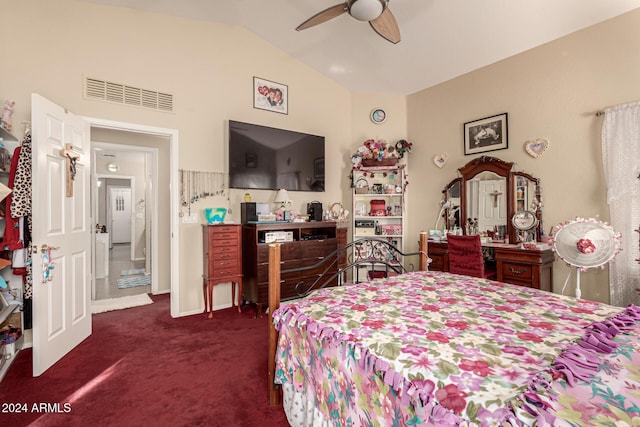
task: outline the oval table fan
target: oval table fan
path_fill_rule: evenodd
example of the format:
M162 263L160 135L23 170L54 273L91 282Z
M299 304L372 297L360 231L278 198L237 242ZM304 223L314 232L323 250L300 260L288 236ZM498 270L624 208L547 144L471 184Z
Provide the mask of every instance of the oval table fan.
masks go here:
M610 225L598 219L590 218L577 218L572 221L565 222L554 227L552 248L558 257L568 265L576 268L576 298L581 298L580 277L580 272L588 269L597 267L604 268L621 250L621 233L616 233Z

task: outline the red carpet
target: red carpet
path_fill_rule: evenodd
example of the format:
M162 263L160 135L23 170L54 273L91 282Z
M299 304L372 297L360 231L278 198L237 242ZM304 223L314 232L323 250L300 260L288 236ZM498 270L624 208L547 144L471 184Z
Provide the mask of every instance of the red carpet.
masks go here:
M26 405L28 413L18 414L0 413L0 425L5 426L250 426L288 426L282 406L269 407L267 381L268 315L256 320L254 308L244 307L242 315L231 309L216 311L211 321L200 315L174 319L170 317L169 295L153 296L155 304L94 315L92 335L40 377L32 378L31 349L21 351L0 386L0 403ZM38 406L43 412L33 412L34 403Z

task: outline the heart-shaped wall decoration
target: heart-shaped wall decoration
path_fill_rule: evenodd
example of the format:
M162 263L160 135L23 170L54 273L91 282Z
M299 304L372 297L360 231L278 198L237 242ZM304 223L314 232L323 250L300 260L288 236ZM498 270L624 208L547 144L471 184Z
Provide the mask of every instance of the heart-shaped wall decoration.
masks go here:
M448 155L445 153L442 153L435 155L433 160L436 166L440 168L441 168L447 163L448 159Z
M546 151L549 146L549 142L547 139L539 138L540 139L530 140L525 143L525 149L528 154L535 158L539 157Z

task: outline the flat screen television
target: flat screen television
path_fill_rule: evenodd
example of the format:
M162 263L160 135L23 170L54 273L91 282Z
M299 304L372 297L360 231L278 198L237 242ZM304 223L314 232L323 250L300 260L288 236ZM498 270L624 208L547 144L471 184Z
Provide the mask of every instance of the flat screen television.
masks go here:
M277 190L283 188L290 191L325 191L325 137L230 120L228 136L229 140L228 151L230 188L243 189L256 189Z

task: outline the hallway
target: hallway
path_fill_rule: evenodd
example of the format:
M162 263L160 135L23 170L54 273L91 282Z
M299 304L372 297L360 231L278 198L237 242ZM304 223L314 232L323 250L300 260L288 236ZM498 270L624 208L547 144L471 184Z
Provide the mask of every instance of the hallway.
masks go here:
M128 242L123 244L113 244L113 247L109 250L110 254L109 261L109 275L104 278L95 280L96 291L95 296L96 300L111 298L115 298L140 294L145 293L151 293L151 285L146 285L120 289L117 284L117 279L127 279L144 276L144 274L128 275L121 275L122 272L127 270L144 269L145 264L145 260L134 261L130 261L131 246Z

